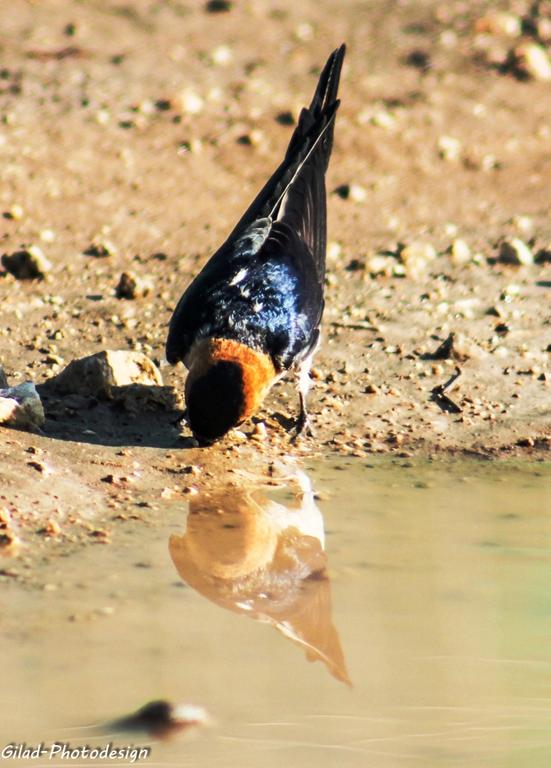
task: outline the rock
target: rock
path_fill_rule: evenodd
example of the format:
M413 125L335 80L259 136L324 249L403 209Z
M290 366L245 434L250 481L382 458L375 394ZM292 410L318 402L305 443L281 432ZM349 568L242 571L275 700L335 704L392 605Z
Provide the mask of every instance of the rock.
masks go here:
M110 241L106 239L101 239L99 240L94 240L90 246L84 251L84 254L90 256L97 258L103 258L116 255L117 249L115 245Z
M392 276L394 268L397 264L396 259L389 255L381 254L376 254L367 259L366 264L366 269L370 274L375 275L384 274L388 276Z
M362 186L355 184L344 184L337 187L333 192L343 199L348 200L348 199L358 203L364 202L367 198L367 191Z
M52 267L51 263L47 260L39 246L33 246L17 251L12 254L4 254L2 257L2 263L6 270L12 274L18 279L43 279L48 271L50 271Z
M428 263L434 260L437 255L435 248L429 243L421 241L414 241L400 250L399 255L401 261L405 268L406 274L415 279L423 276L426 270Z
M18 221L22 219L24 215L24 209L19 204L14 204L4 213L4 217L8 219Z
M451 243L450 250L450 255L452 263L456 266L461 266L470 262L472 254L469 245L463 239L456 239Z
M536 263L540 264L547 263L551 263L551 243L547 246L542 248L537 252L536 257Z
M35 430L40 428L45 422L44 411L40 397L33 382L28 381L16 386L0 389L0 424L26 429Z
M530 78L543 81L547 81L551 80L551 61L547 52L542 46L532 42L525 42L515 47L510 54L510 65L514 72L521 78Z
M214 64L221 66L225 66L232 62L233 58L233 53L230 47L226 45L221 45L213 49L211 53L211 59Z
M130 272L123 272L120 277L116 290L116 294L117 298L132 299L141 298L149 294L153 289L153 282L148 278L141 278Z
M204 101L202 97L195 92L190 90L183 90L173 98L173 104L175 109L182 114L195 115L199 114L204 109Z
M501 244L498 257L500 262L516 265L530 265L534 263L534 257L530 248L520 238L511 238L513 239L503 241Z
M231 10L232 6L232 2L229 0L208 0L205 6L206 13L216 13L227 12Z
M438 138L438 151L441 158L447 161L455 161L459 160L462 152L462 145L459 140L450 136L445 135Z
M0 508L0 555L3 555L11 557L17 555L21 546L21 542L16 533L12 525L12 521L11 516L8 510L4 508Z
M151 360L139 352L106 350L93 355L72 361L63 371L45 383L47 389L60 394L76 394L111 399L115 396L114 388L135 384L140 384L148 386L163 386L162 378L158 369Z
M0 366L0 388L6 388L9 386L7 378L3 369L1 365Z
M508 37L516 37L520 36L522 29L521 19L517 16L511 13L495 11L497 12L490 12L475 21L475 32L480 33L494 35L500 35Z

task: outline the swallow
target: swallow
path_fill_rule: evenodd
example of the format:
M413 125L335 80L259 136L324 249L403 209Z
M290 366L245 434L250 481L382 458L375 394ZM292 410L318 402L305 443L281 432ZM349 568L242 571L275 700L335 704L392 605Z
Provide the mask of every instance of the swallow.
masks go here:
M322 72L310 106L303 108L283 161L246 211L224 243L210 259L182 295L171 318L166 346L166 358L169 363L183 362L189 371L185 385L186 413L193 434L201 444L211 444L255 413L273 384L289 372L296 374L300 410L295 426L295 439L309 424L306 404L312 358L319 344L323 309L327 228L325 176L332 149L335 117L340 103L337 95L345 48L344 44L331 54Z

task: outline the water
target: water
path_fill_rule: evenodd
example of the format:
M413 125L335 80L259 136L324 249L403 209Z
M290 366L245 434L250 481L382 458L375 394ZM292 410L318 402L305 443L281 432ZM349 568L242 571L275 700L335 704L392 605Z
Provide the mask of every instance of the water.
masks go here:
M128 713L156 698L205 706L214 720L213 726L160 743L145 733L118 734L116 743L151 745L151 756L141 764L233 768L363 766L440 768L454 765L547 768L551 762L551 465L477 462L439 463L329 459L307 468L307 475L289 464L286 487L215 488L184 505L169 501L146 525L130 522L118 528L112 545L97 546L42 566L47 591L25 590L15 584L4 590L2 610L0 744L64 741L101 746L114 739L87 727ZM64 765L53 760L28 764Z

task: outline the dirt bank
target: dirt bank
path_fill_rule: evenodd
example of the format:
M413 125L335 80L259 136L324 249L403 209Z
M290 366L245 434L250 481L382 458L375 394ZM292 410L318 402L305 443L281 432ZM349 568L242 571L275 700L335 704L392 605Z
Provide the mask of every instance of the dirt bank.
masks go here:
M200 2L13 2L0 13L3 31L0 79L2 253L10 255L24 246L37 245L51 265L43 279L20 280L7 271L0 273L3 340L0 359L11 385L31 378L38 386L75 358L107 348L139 350L160 361L171 310L189 280L222 240L286 150L292 116L310 98L319 66L342 39L349 44L334 151L328 179L330 245L323 346L317 358L310 406L317 437L291 449L285 431L296 411L295 394L288 384L277 388L258 417L268 427L265 440L233 435L209 450L193 448L174 411L133 412L92 398L77 405L49 396L43 436L2 430L1 458L3 483L0 500L15 526L31 522L46 550L73 518L81 534L101 541L92 513L110 506L120 515L138 496L144 504L198 487L244 463L263 471L279 454L326 451L367 456L372 452L436 454L463 451L499 457L518 453L547 458L551 446L550 289L551 86L547 79L525 78L508 63L521 38L487 32L479 20L496 4L479 3L466 18L463 4L339 3L227 3L229 10L212 13ZM150 283L142 298L117 299L116 288L125 270ZM430 394L460 366L461 374L446 400ZM184 372L163 369L164 382L181 390ZM454 347L433 355L452 332Z

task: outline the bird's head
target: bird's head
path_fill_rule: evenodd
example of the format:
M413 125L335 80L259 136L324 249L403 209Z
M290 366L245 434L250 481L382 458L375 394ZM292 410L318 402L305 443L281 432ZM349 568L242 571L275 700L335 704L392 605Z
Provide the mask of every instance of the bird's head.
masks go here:
M228 431L248 418L256 411L276 377L275 369L269 356L255 350L242 343L226 339L206 339L199 342L191 352L189 362L189 372L186 382L186 404L189 423L195 437L203 444L211 443L225 435Z

